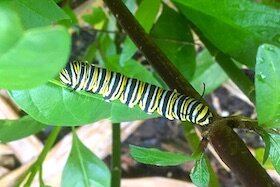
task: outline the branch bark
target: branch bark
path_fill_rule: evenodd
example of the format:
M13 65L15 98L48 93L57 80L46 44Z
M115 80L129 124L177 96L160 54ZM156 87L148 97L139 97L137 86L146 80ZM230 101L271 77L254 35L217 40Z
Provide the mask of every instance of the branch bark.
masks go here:
M208 105L201 97L197 91L192 87L190 83L186 81L180 73L173 65L161 50L156 45L151 39L127 8L121 0L104 0L104 1L116 18L119 23L140 50L142 51L146 58L167 84L170 88L175 89L179 92L201 100L204 104ZM259 187L268 186L277 186L262 167L258 163L252 155L244 143L230 127L225 124L218 123L214 124L222 118L212 111L215 117L214 122L215 123L209 126L209 139L215 149L221 158L231 169L245 186L261 186ZM232 148L233 144L235 149Z
M252 155L248 149L244 144L244 143L238 136L230 127L230 125L226 123L216 124L212 126L209 134L209 138L212 145L223 161L240 180L244 186L253 187L251 186L258 187L273 187L277 185L274 182L263 168L259 163Z

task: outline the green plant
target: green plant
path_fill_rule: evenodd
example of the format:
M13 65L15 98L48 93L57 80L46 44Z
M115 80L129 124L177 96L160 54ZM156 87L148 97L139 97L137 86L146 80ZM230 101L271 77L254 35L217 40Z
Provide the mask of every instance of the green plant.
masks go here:
M279 96L280 67L278 62L280 58L280 44L279 21L280 13L271 5L270 7L247 0L221 0L217 1L205 0L190 1L182 0L174 0L169 2L176 6L177 12L159 0L141 0L134 17L128 10L128 6L133 13L137 2L127 1L127 8L121 0L104 0L110 11L108 12L101 8L93 8L93 13L82 18L96 29L119 31L115 33L102 32L98 34L95 42L91 44L81 59L90 61L97 59L109 69L116 70L131 77L135 77L159 85L164 81L169 87L179 92L199 99L207 105L196 90L200 90L202 83L206 82L206 93L210 93L230 77L256 106L258 121L240 116L222 118L213 111L215 118L213 124L201 129L204 136L213 146L219 155L245 186L275 186L272 180L248 150L246 146L231 128L245 128L256 131L266 143L263 162L270 159L275 169L280 172L279 158L280 152L279 134L275 129L279 128L280 111ZM81 125L107 118L114 122L114 168L118 169L112 173L112 185L118 186L120 178L119 164L119 122L156 117L144 113L137 107L130 109L116 100L107 104L100 96L81 92L72 92L56 79L56 76L66 63L70 52L70 36L64 26L71 27L78 23L71 9L65 5L65 12L52 0L10 0L0 2L0 88L9 89L10 96L29 116L14 121L0 120L0 141L6 142L32 134L49 125L55 126L40 157L30 169L27 182L29 185L37 172L42 176L41 164L62 126ZM192 127L188 124L186 128L186 136L190 141L195 152L194 156L163 152L158 150L131 147L131 155L140 162L164 166L180 164L196 158L196 163L191 175L192 181L199 186L215 186L219 185L207 158L203 153L205 140L200 145L197 137L188 133ZM71 186L78 181L80 186L109 186L111 177L106 166L84 146L74 132L72 150L64 171L62 181L62 186ZM162 79L160 79L131 58L137 49L141 50ZM196 56L191 30L197 34L207 49ZM255 70L255 84L246 77L241 70L240 64ZM130 35L121 42L118 32L122 32L122 28ZM10 133L19 129L19 124L28 124L28 128L20 129L21 133ZM101 176L93 175L96 168L103 172ZM116 24L110 12L114 15L121 26ZM76 164L81 170L74 169ZM45 185L41 177L41 186ZM68 181L69 176L75 177Z

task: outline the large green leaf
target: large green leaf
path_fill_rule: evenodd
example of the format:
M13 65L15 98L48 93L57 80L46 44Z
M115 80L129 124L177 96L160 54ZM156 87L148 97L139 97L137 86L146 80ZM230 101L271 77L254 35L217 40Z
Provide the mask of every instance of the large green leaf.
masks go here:
M81 125L107 118L111 119L113 122L130 121L138 119L145 119L154 117L158 115L150 115L146 114L137 106L133 108L129 108L118 101L106 102L100 95L96 94L81 92L74 92L52 83L50 83L28 90L14 90L10 92L11 96L18 106L35 119L46 124L61 125Z
M190 21L196 25L207 39L211 42L220 50L225 53L230 55L239 61L251 67L253 67L255 63L255 58L258 46L265 42L273 43L279 45L280 45L280 27L279 20L274 18L280 18L280 13L278 10L246 0L220 0L216 1L210 0L173 0L178 8Z
M0 15L1 19L0 26L0 42L1 40L0 47L0 57L8 51L12 46L16 44L17 40L19 40L23 32L20 21L16 14L11 11L7 10L0 6Z
M197 64L196 68L195 73L192 80L191 81L192 86L202 94L203 92L203 84L205 84L205 95L206 95L212 92L228 79L228 77L221 67L215 62L213 58L205 48L203 51L198 54L197 59Z
M41 1L35 0L4 0L2 3L9 6L5 7L17 12L22 21L23 26L25 29L29 28L45 26L50 25L64 19L69 19L69 18L59 6L52 0L39 0Z
M156 165L159 166L174 166L182 164L189 161L196 160L192 156L183 154L167 152L161 151L157 149L153 148L146 148L130 145L130 153L133 158L138 162L146 164Z
M208 168L204 154L201 154L199 159L196 161L195 166L192 170L190 176L191 179L194 184L199 187L207 187L209 183L210 176L209 175Z
M20 139L38 132L44 128L48 127L47 126L37 121L36 121L29 116L26 116L18 120L0 120L0 142L3 143Z
M149 32L152 27L152 26L157 15L160 7L161 0L152 0L154 1L147 0L143 0L139 6L136 13L135 12L135 16L138 21L145 30L147 32ZM124 43L124 47L123 47L121 56L120 57L120 64L124 65L125 64L127 60L129 60L136 51L137 49L136 47L130 38L127 37Z
M109 170L102 160L101 160L86 147L82 143L79 139L76 134L73 134L72 148L66 164L63 171L62 182L62 187L88 187L92 186L97 187L109 187L111 178Z
M280 48L276 47L272 45L265 44L259 47L257 56L256 71L255 77L256 93L256 107L258 116L258 120L261 125L268 127L280 127L280 83Z
M191 32L186 23L184 18L171 8L164 6L161 15L152 29L150 33L156 43L160 48L167 56L171 61L184 76L188 81L193 76L195 68L195 53L194 44Z
M0 88L17 89L30 88L46 82L58 74L58 73L63 67L67 60L70 49L70 38L67 30L61 27L45 27L27 30L28 31L24 31L16 14L6 9L0 8L0 15L1 19L0 28L0 37L1 41L0 46Z

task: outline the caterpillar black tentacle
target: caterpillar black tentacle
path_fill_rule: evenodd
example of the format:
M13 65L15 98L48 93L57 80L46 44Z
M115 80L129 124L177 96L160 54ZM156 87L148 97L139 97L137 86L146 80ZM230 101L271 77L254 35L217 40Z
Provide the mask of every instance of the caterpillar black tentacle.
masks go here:
M204 105L199 101L195 99L179 93L177 91L165 90L159 87L133 78L129 78L116 72L112 72L94 65L91 65L84 62L75 61L68 64L60 73L60 80L65 84L73 89L78 91L81 90L94 93L101 94L107 102L108 101L119 99L124 104L131 108L137 105L146 113L151 113L155 112L171 120L176 119L183 121L189 121L194 124L205 126L211 123L213 116L208 107Z

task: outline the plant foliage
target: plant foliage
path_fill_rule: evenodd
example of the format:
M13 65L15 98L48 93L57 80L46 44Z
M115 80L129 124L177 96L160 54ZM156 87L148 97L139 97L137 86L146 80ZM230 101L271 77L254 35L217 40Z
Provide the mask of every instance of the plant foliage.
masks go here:
M245 65L255 71L255 85L251 83L253 88L245 85L243 77L236 84L246 90L246 94L256 91L256 107L259 127L268 134L263 136L266 146L265 161L268 156L275 169L280 173L280 156L279 133L271 128L280 128L280 69L279 65L280 57L280 26L279 22L280 12L276 8L279 4L266 1L265 4L247 0L221 0L217 1L207 0L173 0L166 4L159 0L142 0L139 4L135 1L126 1L127 5L150 37L186 79L202 94L204 82L206 86L205 93L209 94L230 78L234 80L242 73L241 65ZM59 1L47 0L5 0L0 2L0 88L8 89L10 96L21 109L29 115L18 120L0 120L0 142L12 141L36 133L48 125L63 126L72 126L83 125L107 118L114 122L129 121L157 117L156 113L148 116L137 107L131 109L117 101L107 102L99 95L82 92L74 92L58 81L57 76L60 71L68 61L70 55L71 41L68 29L73 27L75 31L81 23L68 4L58 6ZM94 41L76 58L91 62L97 59L101 65L111 70L120 72L130 77L134 77L156 85L166 86L156 72L147 70L137 59L138 50L132 41L117 25L116 21L108 10L101 7L92 7L92 13L81 15L83 20L89 24L92 29L101 29L101 33L96 31ZM103 162L86 148L74 133L73 138L72 149L63 173L62 186L109 186L111 177L108 169ZM157 150L131 146L130 153L139 162L161 166L177 165L193 160L193 157L183 154L170 153ZM204 154L200 154L190 175L194 184L198 186L211 186L215 183L210 178L211 171ZM209 51L205 48L201 50L193 33L204 41L206 46L212 46ZM214 58L221 54L226 55L230 61L225 65ZM103 32L104 30L117 32ZM169 79L177 79L176 76Z

